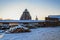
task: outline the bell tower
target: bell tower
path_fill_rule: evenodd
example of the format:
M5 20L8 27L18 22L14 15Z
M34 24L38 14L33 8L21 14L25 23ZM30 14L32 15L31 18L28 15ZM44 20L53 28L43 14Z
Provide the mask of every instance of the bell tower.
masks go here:
M38 20L37 15L35 20Z

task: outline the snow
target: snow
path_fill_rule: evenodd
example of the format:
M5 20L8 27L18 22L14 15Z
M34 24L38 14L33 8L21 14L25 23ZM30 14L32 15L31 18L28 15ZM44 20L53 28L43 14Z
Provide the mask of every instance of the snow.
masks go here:
M0 33L4 32L4 30L0 30Z
M4 35L2 39L1 37L0 40L60 40L60 27L45 27L47 28L43 28L31 29L31 32L23 33L17 33L9 34L5 34L5 33L1 35Z
M9 32L16 30L18 28L24 28L24 30L27 30L29 28L19 25L18 26L12 27L8 30L4 31L7 33L11 33Z
M45 22L45 20L0 20L0 22L16 22L20 23L29 22Z
M50 15L47 17L54 18L59 18L60 20L60 15Z
M0 39L3 38L4 34L0 34Z

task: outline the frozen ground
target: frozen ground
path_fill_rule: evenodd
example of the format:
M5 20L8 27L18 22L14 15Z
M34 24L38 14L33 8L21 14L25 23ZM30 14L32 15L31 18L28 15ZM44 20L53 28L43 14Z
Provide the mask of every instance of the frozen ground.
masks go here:
M43 28L31 29L31 32L27 33L21 33L9 34L1 33L0 36L0 40L60 40L60 27L52 27L54 28L48 27L50 28ZM2 35L1 36L1 34L2 34Z

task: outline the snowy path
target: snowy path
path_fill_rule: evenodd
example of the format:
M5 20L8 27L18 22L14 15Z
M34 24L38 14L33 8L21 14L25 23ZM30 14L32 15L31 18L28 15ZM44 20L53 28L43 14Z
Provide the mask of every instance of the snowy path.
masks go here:
M60 40L60 27L55 27L53 28L43 28L31 29L32 32L27 33L23 33L11 34L4 34L3 38L0 38L0 40Z

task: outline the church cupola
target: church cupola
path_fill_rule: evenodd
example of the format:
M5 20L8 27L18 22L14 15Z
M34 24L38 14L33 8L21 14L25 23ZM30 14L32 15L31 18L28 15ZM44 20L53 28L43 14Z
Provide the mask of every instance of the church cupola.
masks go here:
M31 17L29 11L26 9L25 9L20 19L21 20L31 20Z
M37 15L35 20L38 20Z

